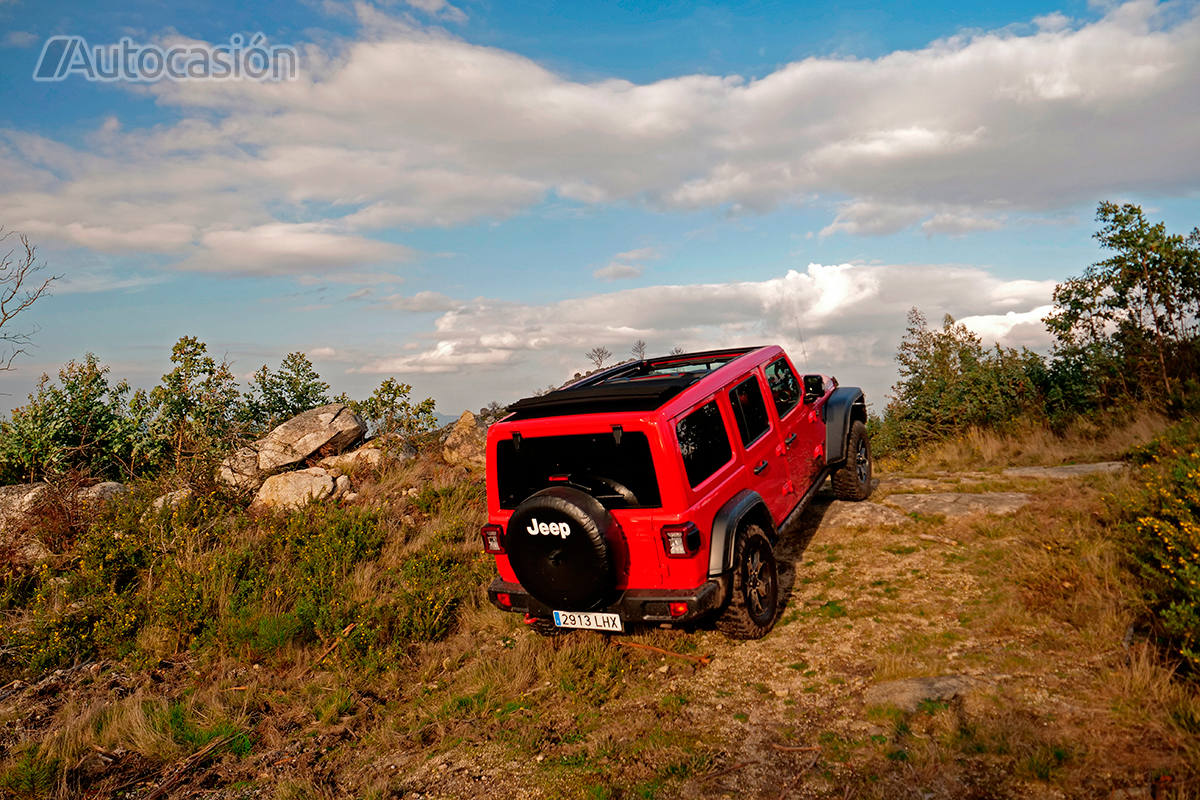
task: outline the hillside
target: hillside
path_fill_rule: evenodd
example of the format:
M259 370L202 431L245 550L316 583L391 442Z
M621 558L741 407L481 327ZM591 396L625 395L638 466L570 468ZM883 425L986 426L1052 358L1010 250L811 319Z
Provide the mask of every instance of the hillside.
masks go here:
M253 518L222 498L205 498L144 524L139 521L155 487L136 488L78 536L57 574L6 582L5 654L10 674L0 692L0 786L9 797L270 798L381 797L1185 797L1196 790L1200 706L1193 686L1175 679L1136 624L1143 616L1117 529L1122 505L1142 480L1140 467L1011 472L1010 466L1112 459L1162 425L1147 421L1106 438L1008 441L988 436L925 451L919 462L883 464L870 506L844 507L823 497L782 540L780 554L786 604L777 628L761 642L731 642L711 630L645 630L614 638L581 632L546 640L481 600L490 565L475 541L484 513L480 474L444 463L437 452L355 476L360 486L354 501ZM88 631L67 624L79 611L49 596L86 573L96 580L123 552L140 588L115 583ZM46 648L73 635L105 639L52 669L18 669L22 630L46 635ZM97 555L97 528L119 545ZM33 653L33 667L53 655Z

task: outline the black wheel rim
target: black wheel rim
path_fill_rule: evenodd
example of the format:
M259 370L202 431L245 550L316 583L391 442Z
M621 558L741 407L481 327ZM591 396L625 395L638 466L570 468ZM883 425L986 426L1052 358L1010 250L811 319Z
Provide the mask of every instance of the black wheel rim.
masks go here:
M869 456L866 441L860 440L858 444L856 455L856 467L859 483L865 485L869 479Z
M745 559L744 591L747 607L753 619L762 622L774 614L775 576L773 568L764 554L761 545L750 550Z

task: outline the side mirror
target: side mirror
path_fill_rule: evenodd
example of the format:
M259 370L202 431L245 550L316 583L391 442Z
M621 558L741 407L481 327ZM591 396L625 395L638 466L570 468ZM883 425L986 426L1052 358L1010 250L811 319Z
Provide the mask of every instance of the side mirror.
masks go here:
M822 375L804 375L803 380L804 393L803 402L808 405L815 402L823 396L825 392L824 385L824 379Z

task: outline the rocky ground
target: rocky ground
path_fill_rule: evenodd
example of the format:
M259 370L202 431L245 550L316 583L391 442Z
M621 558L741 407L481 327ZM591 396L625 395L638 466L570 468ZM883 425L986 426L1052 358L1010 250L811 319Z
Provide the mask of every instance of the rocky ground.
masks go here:
M1130 627L1134 616L1111 583L1112 550L1104 534L1105 498L1130 479L1118 462L952 473L882 474L869 502L849 505L823 495L778 546L784 605L776 629L760 642L732 642L711 629L641 631L614 638L581 632L544 640L511 616L484 607L473 612L453 639L430 650L415 673L364 681L325 667L203 663L186 654L137 671L114 662L88 664L0 688L1 749L96 706L124 709L151 701L160 686L220 694L227 706L241 705L251 732L238 750L235 732L205 748L151 757L127 743L95 743L71 772L88 797L480 797L962 798L1029 797L1166 798L1196 796L1197 741L1170 718L1187 700Z

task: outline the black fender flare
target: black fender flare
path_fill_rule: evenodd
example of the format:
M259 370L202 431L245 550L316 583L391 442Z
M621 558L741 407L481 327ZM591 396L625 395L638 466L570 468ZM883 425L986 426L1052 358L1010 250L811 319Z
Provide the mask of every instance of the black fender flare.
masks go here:
M826 427L826 435L825 452L827 465L834 466L844 462L846 457L846 444L851 426L854 421L867 422L867 417L865 397L861 389L857 387L840 387L834 390L824 405L824 416Z
M744 489L724 504L714 517L709 552L709 577L725 574L731 568L736 535L743 522L751 520L762 526L773 545L777 536L766 505L762 498L757 492Z

